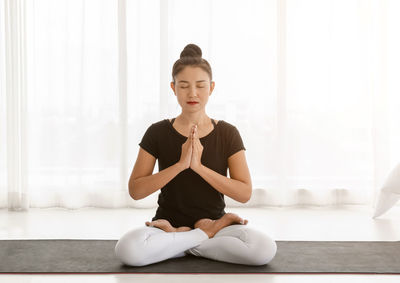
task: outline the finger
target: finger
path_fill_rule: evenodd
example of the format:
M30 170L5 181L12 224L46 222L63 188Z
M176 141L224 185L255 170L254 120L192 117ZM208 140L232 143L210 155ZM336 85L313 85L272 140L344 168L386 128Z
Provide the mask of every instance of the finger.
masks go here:
M198 135L197 129L197 125L195 125L194 128L194 138L196 139Z

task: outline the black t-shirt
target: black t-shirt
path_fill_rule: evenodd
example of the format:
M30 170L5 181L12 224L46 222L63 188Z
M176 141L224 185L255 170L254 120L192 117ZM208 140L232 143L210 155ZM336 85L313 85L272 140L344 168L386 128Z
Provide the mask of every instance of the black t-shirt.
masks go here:
M158 208L155 215L152 220L161 219L166 219L175 227L187 226L193 228L196 221L203 218L218 219L222 217L225 213L224 209L225 205L224 195L216 190L199 175L189 167L181 172L166 184L161 190L158 197ZM212 120L214 128L209 134L199 139L203 147L201 163L205 166L224 176L227 176L228 163L227 160L233 154L245 148L239 132L236 127L222 120L217 123ZM146 131L139 145L158 160L159 172L175 164L180 160L182 144L186 142L187 138L178 132L172 125L175 120L164 119L151 125Z

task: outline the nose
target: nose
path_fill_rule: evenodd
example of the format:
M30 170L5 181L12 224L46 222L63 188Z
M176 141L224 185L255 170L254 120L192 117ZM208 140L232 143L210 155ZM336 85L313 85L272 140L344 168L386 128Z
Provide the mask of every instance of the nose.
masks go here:
M197 91L195 87L190 87L189 92L189 97L196 97L197 95Z

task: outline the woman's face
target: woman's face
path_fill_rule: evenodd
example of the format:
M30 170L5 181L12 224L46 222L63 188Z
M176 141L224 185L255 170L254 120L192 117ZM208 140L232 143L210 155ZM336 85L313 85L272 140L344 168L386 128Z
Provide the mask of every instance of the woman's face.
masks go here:
M176 95L183 112L196 112L204 109L208 101L208 99L214 89L215 83L210 81L209 74L199 67L186 66L181 72L179 72L175 78L175 84L171 81L171 87Z

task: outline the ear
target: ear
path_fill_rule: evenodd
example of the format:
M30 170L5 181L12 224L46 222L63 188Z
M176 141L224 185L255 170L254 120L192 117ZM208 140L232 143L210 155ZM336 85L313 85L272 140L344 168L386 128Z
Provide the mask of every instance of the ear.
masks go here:
M172 83L171 81L170 86L176 96L175 89L175 85L173 81Z
M210 96L213 91L215 86L215 82L213 81L211 81L210 86Z

